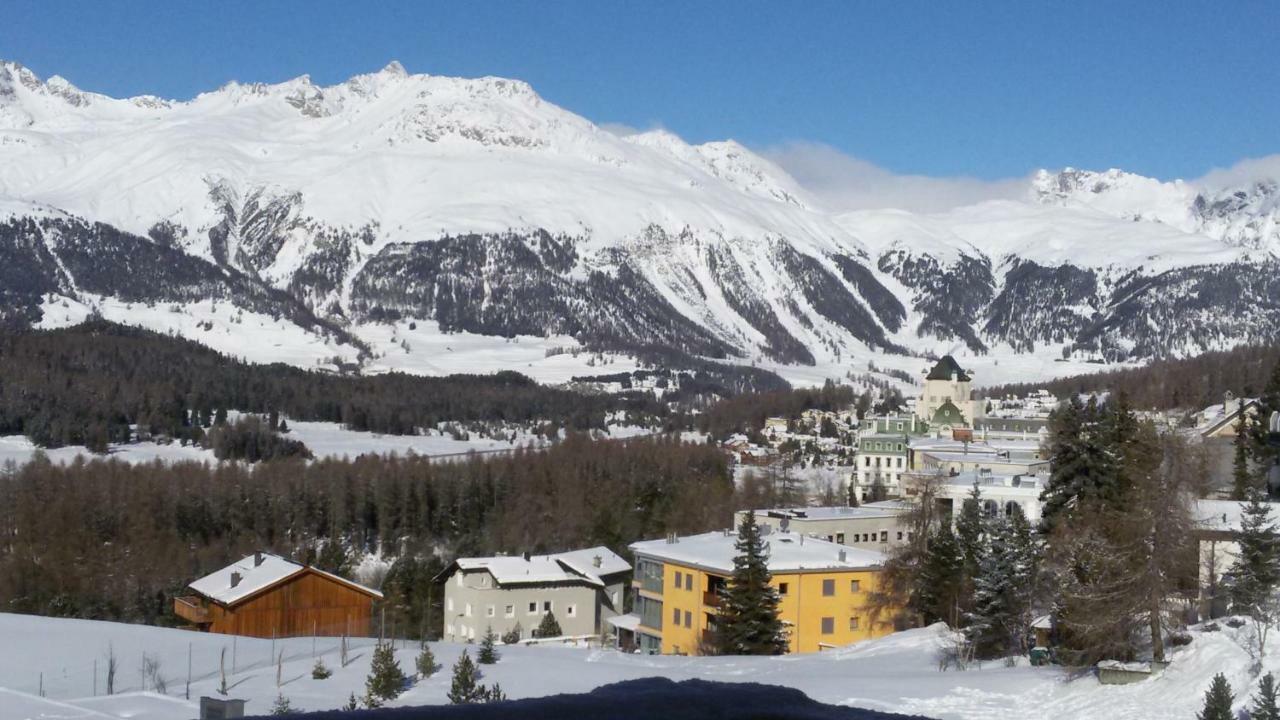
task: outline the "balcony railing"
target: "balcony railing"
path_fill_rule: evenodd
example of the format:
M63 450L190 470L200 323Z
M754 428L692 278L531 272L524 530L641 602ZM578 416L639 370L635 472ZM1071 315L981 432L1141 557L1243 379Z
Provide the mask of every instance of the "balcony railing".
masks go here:
M199 624L211 622L209 610L198 597L192 596L174 597L174 611L177 616L192 623Z
M702 605L714 608L719 608L722 602L721 596L716 592L712 592L708 591L703 593Z

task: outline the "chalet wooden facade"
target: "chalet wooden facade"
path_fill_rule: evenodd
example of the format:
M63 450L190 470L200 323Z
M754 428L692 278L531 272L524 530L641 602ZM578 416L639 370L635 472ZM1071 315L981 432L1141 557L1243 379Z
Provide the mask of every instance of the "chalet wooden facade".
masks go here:
M382 598L381 593L330 573L266 553L256 553L190 584L191 594L175 598L174 613L201 631L257 637L328 636L360 636L369 634L374 602Z

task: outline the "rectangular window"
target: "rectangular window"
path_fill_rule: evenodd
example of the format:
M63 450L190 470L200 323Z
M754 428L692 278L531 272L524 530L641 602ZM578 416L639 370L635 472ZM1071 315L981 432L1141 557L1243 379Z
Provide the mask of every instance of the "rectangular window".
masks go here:
M530 602L528 605L528 614L532 615L537 614L537 602Z
M684 628L691 628L692 624L692 616L690 611L684 611Z
M888 543L888 530L884 531L881 531L880 542L884 543Z
M824 635L829 635L834 633L834 617L825 617L821 619L821 633Z
M789 588L789 584L785 582L779 584L779 596L787 596Z
M682 572L678 570L674 572L674 580L675 588L678 589L682 587Z
M859 619L856 617L849 617L849 630L859 630Z
M685 578L684 589L690 592L693 588L693 582L692 584L693 577L691 573L686 573Z
M491 618L495 617L496 611L494 605L488 605L486 609L486 616Z
M514 605L506 605L504 611L504 617L510 618L515 616L515 612Z
M680 625L681 615L681 611L677 608L672 608L672 621L674 625L678 627Z
M840 544L845 544L845 533L836 533L836 542Z
M552 601L543 601L543 612L546 613L552 612L553 606Z
M571 604L566 607L566 617L576 617L576 605Z
M898 530L897 535L897 540L899 541L903 540L903 532Z
M850 593L856 593L860 592L860 580L850 580Z
M835 596L835 579L824 579L822 582L822 592L823 596Z

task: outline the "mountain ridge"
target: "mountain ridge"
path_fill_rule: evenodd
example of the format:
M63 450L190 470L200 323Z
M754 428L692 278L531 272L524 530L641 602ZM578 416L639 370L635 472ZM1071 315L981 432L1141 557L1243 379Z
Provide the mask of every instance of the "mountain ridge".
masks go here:
M500 78L463 79L410 74L394 61L381 70L322 87L305 75L277 84L232 83L182 102L146 96L119 100L81 90L58 76L42 81L17 63L0 62L0 258L27 269L0 295L0 311L15 322L46 324L60 298L91 305L113 299L168 304L180 315L202 301L220 301L273 318L283 317L319 341L351 344L366 358L387 354L376 325L430 321L442 331L502 338L567 336L594 349L626 353L644 347L741 364L840 366L861 359L946 352L1127 361L1213 349L1276 337L1280 201L1274 183L1210 191L1121 172L1042 171L1030 182L1026 201L994 201L929 215L891 211L827 212L779 166L731 140L691 145L663 129L621 137L543 99L525 82ZM95 263L147 281L105 278Z

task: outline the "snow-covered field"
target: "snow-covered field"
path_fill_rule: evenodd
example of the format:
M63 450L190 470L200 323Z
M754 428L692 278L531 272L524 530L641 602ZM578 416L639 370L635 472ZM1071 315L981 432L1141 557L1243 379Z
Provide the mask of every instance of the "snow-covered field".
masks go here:
M1174 720L1194 718L1213 673L1224 671L1236 692L1237 708L1243 708L1254 690L1248 670L1249 659L1229 628L1210 633L1194 631L1191 645L1173 650L1173 663L1164 674L1131 686L1102 686L1091 676L1070 680L1057 668L1008 667L998 662L965 671L939 671L935 659L941 631L935 626L820 654L769 658L702 658L626 655L609 649L547 646L502 648L502 661L484 669L486 682L498 682L511 699L588 690L611 682L651 676L769 683L795 687L819 701L941 718ZM369 641L357 641L348 667L339 667L337 641L320 639L315 650L334 674L327 680L312 680L312 640L307 638L273 642L111 623L0 614L0 720L27 720L35 718L130 718L134 720L189 720L196 705L185 700L188 652L192 659L191 698L217 694L219 657L225 648L229 674L234 650L237 671L229 678L230 697L247 699L246 713L266 713L277 695L284 695L296 709L313 710L340 707L352 692L361 695L370 664ZM467 645L434 642L433 649L444 670L412 687L391 705L404 706L446 703L450 667ZM142 653L158 657L168 692L140 694ZM117 697L104 698L106 656L110 647L118 657ZM411 672L417 647L412 642L396 653L401 668ZM279 688L272 653L285 653ZM1271 654L1265 664L1266 670L1280 670L1280 654ZM97 698L94 694L94 662L98 667Z
M430 429L424 434L409 436L350 430L337 423L288 420L289 428L288 437L303 442L318 459L329 458L355 457L366 454L387 455L391 454L454 458L474 452L483 454L509 451L530 446L541 447L548 444L547 440L519 429L508 430L503 437L487 437L471 432L466 439L456 439L441 429ZM132 463L195 461L218 462L212 450L177 443L163 444L146 441L128 444L112 444L106 456L94 456L84 445L42 450L53 463L68 464L78 458L109 457ZM30 461L40 449L24 436L0 436L0 466L11 461L20 465ZM651 434L653 429L634 426L611 425L605 438L622 439ZM696 433L688 433L693 441L706 440ZM233 420L238 413L229 415Z

